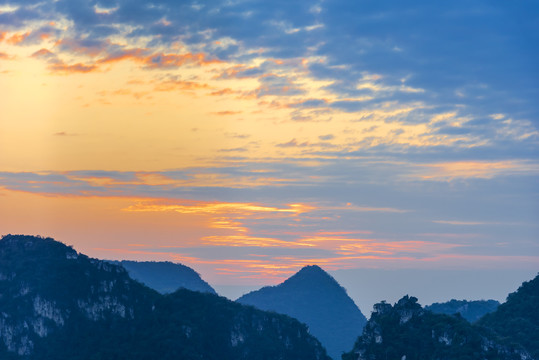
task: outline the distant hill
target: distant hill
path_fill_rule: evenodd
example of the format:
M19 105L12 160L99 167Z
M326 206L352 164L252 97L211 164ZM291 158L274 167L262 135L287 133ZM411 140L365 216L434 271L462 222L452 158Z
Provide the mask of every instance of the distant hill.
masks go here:
M500 304L498 301L492 300L481 300L477 301L457 300L453 299L448 302L440 303L434 303L430 306L426 306L425 309L436 313L451 315L459 313L465 319L472 323L478 320L483 316L488 313L494 312Z
M122 261L110 261L124 267L128 272L130 277L143 283L149 287L163 294L171 293L181 288L183 288L194 291L205 292L213 294L217 294L211 286L201 278L199 274L191 268L178 263L166 262L141 262L124 260Z
M182 289L168 295L163 295L130 278L123 267L88 257L53 239L19 235L6 235L0 241L0 360L21 359L57 360L94 359L126 359L135 360L150 359L267 360L277 359L288 360L328 360L326 352L318 341L308 333L307 328L296 320L284 315L274 314L247 307L215 295Z
M417 360L520 360L531 359L528 353L519 346L510 346L501 342L491 331L473 325L460 316L451 316L443 314L436 314L423 309L417 302L415 297L405 296L393 306L384 302L376 304L373 312L362 334L358 339L352 351L342 356L342 360L379 360L394 359Z
M254 306L260 309L273 311L293 317L308 325L310 332L319 339L326 348L329 354L334 360L338 360L343 352L350 349L361 332L365 323L366 319L359 309L336 280L318 266L305 266L297 273L279 285L271 287L265 287L247 294L239 298L237 302Z
M534 279L523 283L517 291L509 295L505 303L501 304L495 312L486 315L478 321L478 324L492 329L508 342L521 344L528 350L534 359L539 359L539 274Z

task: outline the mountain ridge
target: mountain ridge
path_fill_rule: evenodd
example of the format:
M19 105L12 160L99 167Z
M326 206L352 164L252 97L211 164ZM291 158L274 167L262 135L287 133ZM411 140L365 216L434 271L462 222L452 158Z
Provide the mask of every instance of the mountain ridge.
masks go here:
M77 253L73 248L49 238L20 235L5 235L0 241L0 343L0 358L8 360L17 359L69 360L80 359L125 359L136 360L157 359L263 360L278 359L328 360L326 352L317 339L308 334L306 326L287 316L269 313L239 304L219 296L182 289L165 296L130 278L123 267Z
M317 265L310 265L304 267L295 274L277 286L267 286L244 295L236 300L240 303L254 306L263 310L273 311L291 316L308 325L310 332L319 339L333 359L339 359L342 352L347 351L352 345L366 323L366 319L354 302L347 294L346 290L330 275Z
M523 345L535 359L539 359L539 274L533 279L525 282L514 292L509 294L506 301L498 307L496 311L491 313L487 314L478 321L478 325L490 328L506 341L510 343Z
M342 360L428 359L437 360L529 360L533 359L527 351L521 347L505 343L488 329L473 325L459 315L454 316L443 314L437 314L422 308L417 302L417 298L406 295L393 305L383 302L374 305L374 310L362 334L357 340L352 350L342 356Z
M147 286L157 291L162 294L172 293L180 288L184 288L189 290L217 294L217 292L205 281L201 277L195 270L183 264L166 261L152 261L108 260L109 262L121 265L126 269L132 278L143 283Z
M426 310L429 310L435 313L440 313L450 315L459 313L463 317L471 323L478 321L482 317L486 314L493 312L497 309L500 304L497 300L478 300L472 301L451 299L450 301L441 303L434 303L425 307Z

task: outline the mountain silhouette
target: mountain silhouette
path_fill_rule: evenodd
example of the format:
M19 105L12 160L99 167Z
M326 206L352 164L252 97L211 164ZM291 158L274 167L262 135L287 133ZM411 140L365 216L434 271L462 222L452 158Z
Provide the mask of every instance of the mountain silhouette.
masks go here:
M53 239L20 235L6 235L0 241L0 360L21 359L59 360L90 359L119 359L142 360L151 359L266 360L278 359L287 360L328 360L326 352L318 340L309 334L305 325L287 316L266 312L236 303L216 295L181 289L171 294L163 295L130 278L123 267L104 261L90 258Z
M163 294L171 293L181 288L196 291L217 294L211 286L201 278L199 274L191 268L182 264L169 262L142 261L144 262L123 260L110 262L123 266L128 272L130 277Z
M486 315L478 321L478 324L492 329L503 338L507 341L513 344L520 344L528 350L534 359L539 359L539 274L535 278L522 284L517 291L508 295L506 302L500 305L495 312Z
M467 320L472 323L478 320L486 314L493 312L497 309L500 304L498 301L492 300L480 300L476 301L458 300L453 299L443 303L434 303L424 308L435 313L452 315L458 313Z
M436 314L421 307L417 302L417 298L406 295L393 306L384 302L376 304L369 320L365 327L362 335L358 339L352 351L343 355L342 360L383 360L387 359L430 360L531 360L529 353L520 346L515 346L506 343L490 330L471 324L459 315L453 316L442 314Z
M247 294L236 300L237 302L254 306L260 309L273 311L293 317L306 324L309 328L309 332L319 339L333 359L339 359L342 353L350 349L361 332L365 323L366 319L354 302L347 294L345 289L339 285L337 281L317 265L310 265L305 267L284 282L276 286L265 287Z

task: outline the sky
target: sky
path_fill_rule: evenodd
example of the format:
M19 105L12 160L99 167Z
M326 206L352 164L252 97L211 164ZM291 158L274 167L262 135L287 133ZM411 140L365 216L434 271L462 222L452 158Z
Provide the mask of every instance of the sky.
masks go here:
M539 271L539 4L534 1L341 1L263 1L241 0L182 1L102 0L0 0L0 234L29 234L53 237L88 255L104 259L161 260L180 262L193 268L224 295L233 298L250 289L282 282L305 265L318 264L342 282L365 313L376 300L400 298L406 290L394 284L410 284L410 293L421 292L430 301L470 296L503 298ZM425 275L433 279L425 292Z

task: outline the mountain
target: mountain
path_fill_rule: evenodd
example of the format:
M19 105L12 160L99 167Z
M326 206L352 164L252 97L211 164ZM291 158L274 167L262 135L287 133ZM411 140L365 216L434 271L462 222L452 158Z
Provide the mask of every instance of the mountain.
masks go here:
M330 356L334 359L339 359L342 353L350 349L361 332L365 323L366 319L359 309L336 280L318 266L305 266L297 273L279 285L271 287L265 287L261 289L247 294L235 300L240 303L251 305L263 310L270 310L293 317L308 325L310 333L317 337L326 348Z
M124 261L109 261L112 263L118 264L124 267L128 272L130 277L141 282L147 286L163 294L172 293L180 288L184 288L189 290L209 293L213 294L217 294L211 286L201 278L199 274L191 268L181 264L169 262L143 262L122 260Z
M465 360L528 360L532 359L528 353L519 346L513 346L505 344L487 329L474 326L460 316L451 316L444 314L436 314L423 309L417 302L415 297L405 296L393 306L384 302L376 304L370 318L361 335L354 346L352 351L343 355L342 360L382 360L389 359L418 360Z
M430 306L426 306L425 309L436 313L451 315L459 313L465 319L472 323L478 320L483 316L488 313L494 312L500 304L498 301L492 300L481 300L477 301L457 300L453 299L448 302L440 303L434 303Z
M539 359L539 274L534 279L523 283L516 292L509 294L505 303L501 304L495 312L486 315L478 321L478 324L492 329L507 341L511 343L518 343L525 347L535 359Z
M258 359L262 360L279 359L311 359L328 360L326 352L319 342L308 333L306 326L287 316L269 313L235 303L219 296L182 289L165 296L130 278L123 267L88 257L63 244L48 238L18 235L6 235L0 241L0 358L5 360L18 359L70 359L186 359L230 359Z

